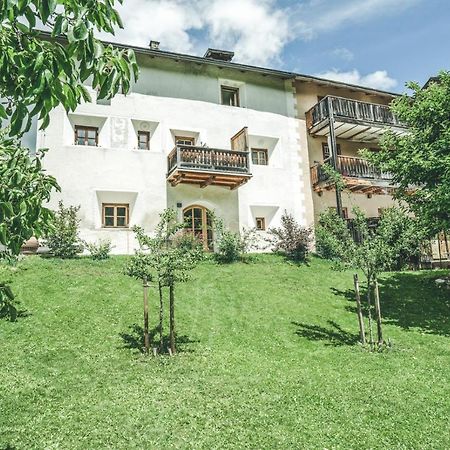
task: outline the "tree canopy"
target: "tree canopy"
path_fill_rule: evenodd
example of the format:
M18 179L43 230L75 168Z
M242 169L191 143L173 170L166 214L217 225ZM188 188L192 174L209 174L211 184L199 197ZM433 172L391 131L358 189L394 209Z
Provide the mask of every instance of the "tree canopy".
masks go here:
M99 92L99 98L110 97L121 91L128 92L132 78L138 78L138 69L133 51L104 44L95 37L95 33L103 31L113 34L115 27L122 27L120 16L114 8L115 0L21 0L17 1L0 0L0 101L0 119L7 119L10 123L10 136L19 136L31 127L31 119L37 115L42 122L41 128L48 126L50 110L61 104L68 110L74 110L82 100L90 101L90 96L84 85L88 79ZM41 32L37 27L44 27L50 31L46 34Z
M387 132L381 144L381 151L376 153L372 152L365 152L365 156L381 168L392 173L394 177L394 181L399 187L396 193L396 197L406 202L418 218L423 221L432 233L450 229L450 72L442 72L423 88L416 83L411 83L407 85L412 91L412 95L404 95L393 101L392 110L408 128L408 133L400 137L391 132Z

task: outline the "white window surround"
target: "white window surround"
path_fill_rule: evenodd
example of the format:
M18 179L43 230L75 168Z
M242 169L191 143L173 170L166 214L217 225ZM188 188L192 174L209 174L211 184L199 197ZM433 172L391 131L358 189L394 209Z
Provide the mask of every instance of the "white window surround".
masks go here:
M247 103L246 100L246 95L245 82L243 82L227 79L218 79L218 103L222 106L227 106L231 108L242 107L240 108L245 108ZM238 89L239 93L239 106L230 106L222 104L222 98L221 87L223 86Z
M97 212L96 210L94 219L95 229L100 230L124 231L127 231L131 229L133 225L133 212L137 199L138 193L134 191L123 191L101 190L95 190L95 192L97 203ZM129 206L128 215L129 213L128 227L118 228L113 228L103 227L102 219L103 211L102 204L128 204Z

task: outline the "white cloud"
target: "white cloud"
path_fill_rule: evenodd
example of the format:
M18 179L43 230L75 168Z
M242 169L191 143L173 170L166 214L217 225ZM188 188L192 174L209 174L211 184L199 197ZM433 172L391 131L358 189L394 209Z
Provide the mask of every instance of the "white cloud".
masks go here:
M269 64L277 60L285 44L294 37L289 31L288 14L282 8L277 8L273 0L127 0L117 7L124 23L124 29L117 31L116 36L102 35L106 39L142 46L147 46L150 39L159 40L163 49L179 52L187 52L201 54L209 47L217 47L235 51L236 60L250 64Z
M351 71L347 71L341 72L335 69L329 71L316 74L318 77L347 83L356 85L360 85L377 89L386 90L392 89L398 84L396 79L390 78L386 70L381 70L375 71L366 75L361 75L359 71L355 69Z
M350 61L354 59L354 55L349 49L345 48L335 48L331 53L333 56L339 59L346 61Z
M328 0L309 0L299 4L292 12L292 18L296 34L305 39L310 39L321 33L341 28L346 25L351 24L361 24L367 21L372 21L378 17L396 14L414 6L416 4L423 0L347 0L332 1Z

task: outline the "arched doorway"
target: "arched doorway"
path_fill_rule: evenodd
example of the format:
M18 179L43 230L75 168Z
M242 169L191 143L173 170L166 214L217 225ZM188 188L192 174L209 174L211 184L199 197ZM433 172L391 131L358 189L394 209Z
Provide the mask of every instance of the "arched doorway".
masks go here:
M204 207L197 205L193 205L184 209L183 216L187 231L191 232L200 239L202 240L205 249L209 250L213 250L213 238L212 221L207 209Z

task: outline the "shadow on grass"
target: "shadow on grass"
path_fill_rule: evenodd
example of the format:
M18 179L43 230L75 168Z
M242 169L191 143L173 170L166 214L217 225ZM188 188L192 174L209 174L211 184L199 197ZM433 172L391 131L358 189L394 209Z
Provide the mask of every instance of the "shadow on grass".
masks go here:
M315 341L328 341L328 345L336 346L355 345L359 339L359 335L351 333L345 330L334 321L328 320L327 322L330 326L330 328L326 328L318 325L312 325L295 322L291 323L299 328L294 332L299 336Z
M140 353L144 353L144 330L140 325L134 324L129 327L131 332L125 333L120 333L120 337L122 338L124 344L122 348L138 351ZM189 344L201 342L198 340L191 340L187 335L182 335L176 337L177 351L179 353L192 353L195 351L189 348ZM159 347L159 326L149 329L150 347ZM169 336L165 335L163 338L163 352L168 354L169 340Z
M398 326L406 330L413 328L418 328L428 333L450 336L450 325L448 320L450 311L450 291L436 287L435 280L442 272L403 272L393 273L380 280L380 295L381 311L384 322L390 324ZM344 291L332 288L332 292L336 295L345 298L354 305L345 307L349 311L356 314L356 306L354 290L350 289ZM361 297L364 307L366 307L366 289L361 289Z

